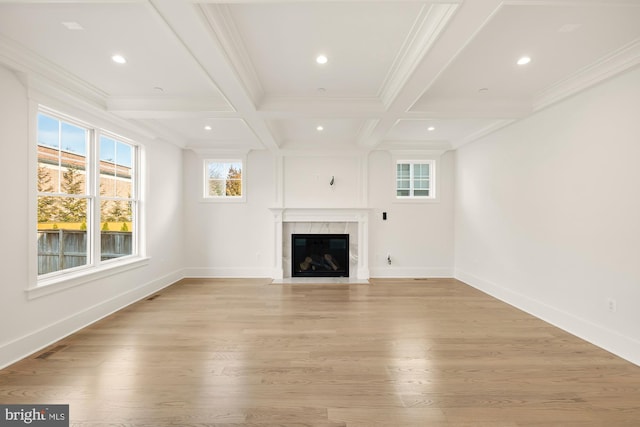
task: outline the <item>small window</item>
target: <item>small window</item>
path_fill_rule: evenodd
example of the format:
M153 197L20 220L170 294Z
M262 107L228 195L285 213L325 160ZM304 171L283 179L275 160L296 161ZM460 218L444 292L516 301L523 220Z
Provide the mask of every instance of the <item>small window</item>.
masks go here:
M208 159L204 161L204 173L205 177L204 190L204 195L205 199L214 200L244 200L245 196L244 184L243 163L243 159Z
M411 198L420 199L431 199L435 198L435 188L434 184L435 178L435 162L432 160L399 160L396 164L396 197L402 199L407 199Z

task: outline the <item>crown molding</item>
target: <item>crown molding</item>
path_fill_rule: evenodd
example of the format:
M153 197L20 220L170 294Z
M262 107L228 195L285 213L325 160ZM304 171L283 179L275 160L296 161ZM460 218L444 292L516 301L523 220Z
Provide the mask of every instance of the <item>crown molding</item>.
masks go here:
M104 108L106 104L107 93L72 74L56 64L23 47L4 36L0 35L0 64L4 64L11 69L25 73L33 77L33 81L41 85L58 86L94 105Z
M477 131L470 134L462 138L457 139L451 142L452 149L457 149L467 144L479 139L513 123L519 119L500 119L482 128Z
M265 93L254 66L247 51L240 33L236 25L230 10L229 6L222 4L199 5L208 25L207 28L211 34L219 43L232 66L238 79L242 84L255 105L258 105L263 100Z
M378 150L397 151L420 151L418 152L426 151L445 152L451 150L452 146L450 142L442 140L438 141L424 141L390 140L383 141L374 149Z
M427 102L414 105L414 109L406 114L406 118L412 119L421 117L434 118L520 118L531 114L532 110L530 98L521 97L519 98L513 98L503 97L499 98L489 97L484 98L462 97L430 97Z
M185 148L194 152L198 155L202 157L230 158L238 157L244 159L252 149L247 147L239 148L223 148L195 146L189 146Z
M222 97L191 97L143 96L141 97L108 97L106 100L106 106L108 110L123 117L134 118L166 118L192 116L195 114L205 117L209 117L213 114L217 114L222 113L226 116L236 116L238 115L231 105Z
M135 140L154 140L161 139L157 128L153 128L124 119L81 97L76 96L65 88L60 87L48 81L43 81L39 75L32 75L20 72L19 78L27 89L28 97L36 103L89 123L93 126L103 128L122 135L124 137Z
M436 148L432 149L426 148L419 148L415 149L390 149L384 150L389 152L394 160L394 161L401 160L410 160L414 159L435 158L442 156L446 151L449 151L449 149L440 149Z
M603 57L597 61L581 69L562 80L557 82L534 96L533 101L533 110L538 111L607 79L640 64L640 39L636 39L617 50Z
M279 155L285 158L290 157L354 157L358 158L366 155L372 150L359 148L355 148L327 147L328 148L316 149L309 149L305 148L299 149L293 149L281 148L278 152Z
M357 145L360 146L367 147L369 144L367 142L371 137L380 122L380 119L372 119L365 122L360 129L356 138Z

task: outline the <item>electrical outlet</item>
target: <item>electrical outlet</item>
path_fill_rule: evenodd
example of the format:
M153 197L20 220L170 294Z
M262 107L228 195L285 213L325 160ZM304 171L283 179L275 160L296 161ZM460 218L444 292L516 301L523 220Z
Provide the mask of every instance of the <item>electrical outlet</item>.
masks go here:
M616 300L612 298L608 298L607 301L607 305L608 311L612 313L616 312L617 308L617 304Z

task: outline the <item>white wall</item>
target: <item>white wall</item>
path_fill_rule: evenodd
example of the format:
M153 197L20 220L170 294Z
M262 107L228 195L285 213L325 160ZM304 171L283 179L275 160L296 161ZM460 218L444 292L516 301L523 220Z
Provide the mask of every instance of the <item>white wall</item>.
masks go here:
M273 247L274 225L273 216L269 208L274 206L275 194L275 158L269 151L253 151L248 154L247 163L244 168L246 191L246 202L202 202L203 168L203 158L192 151L186 150L184 154L185 181L184 186L184 202L185 214L188 219L184 224L186 244L185 252L186 266L185 275L192 277L271 277L274 263Z
M636 363L640 363L640 225L640 68L592 88L483 139L457 150L455 214L455 257L456 277L505 300ZM617 311L608 312L608 299L615 299Z
M288 155L281 159L265 151L250 151L245 169L247 182L247 203L215 203L202 201L202 157L188 150L184 156L185 186L186 244L187 276L202 277L274 277L276 231L273 216L269 208L370 208L369 233L369 257L371 277L451 277L453 273L453 182L454 158L452 152L439 158L439 200L435 203L398 203L394 196L395 166L388 152L316 156ZM382 211L388 211L388 221L381 221ZM392 266L386 264L387 253L392 255ZM335 181L333 187L328 184L333 176ZM282 191L282 201L278 196L278 191ZM277 182L279 176L283 183Z
M384 151L375 151L369 155L369 206L372 210L370 217L370 263L371 277L453 277L453 188L454 158L452 153L446 153L437 160L437 188L438 200L434 202L418 202L398 201L395 196L395 165L391 153ZM387 212L387 221L382 219L383 212ZM389 254L391 258L391 265L386 261Z
M2 161L0 180L3 184L2 208L0 214L3 237L0 247L0 355L0 368L122 307L179 279L183 265L181 227L184 222L181 204L182 177L181 150L173 146L159 142L143 141L149 166L147 178L150 183L146 199L148 244L150 259L146 266L29 300L26 292L29 282L29 244L30 228L37 225L29 223L29 210L34 191L29 184L29 125L29 102L26 89L11 71L0 66L0 157Z
M362 207L364 193L362 184L363 176L363 156L335 156L288 156L283 158L284 200L284 207L309 208L345 208ZM334 185L329 185L333 177Z

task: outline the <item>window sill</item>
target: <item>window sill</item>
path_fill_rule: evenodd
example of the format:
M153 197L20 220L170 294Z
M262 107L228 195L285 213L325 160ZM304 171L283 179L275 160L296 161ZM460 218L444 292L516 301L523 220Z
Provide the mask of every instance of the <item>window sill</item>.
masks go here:
M217 198L213 197L202 197L200 200L201 203L245 203L246 201L246 197L244 196L242 197L221 197Z
M36 286L26 290L28 300L34 299L62 291L77 286L82 285L87 283L148 265L150 257L134 257L129 259L111 263L92 268L91 267L75 272L41 280L38 280Z
M413 198L409 197L405 198L398 198L396 197L393 202L394 203L402 204L403 203L412 204L416 203L420 204L424 204L439 203L441 199L435 198L419 198L415 197Z

